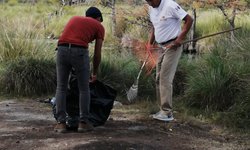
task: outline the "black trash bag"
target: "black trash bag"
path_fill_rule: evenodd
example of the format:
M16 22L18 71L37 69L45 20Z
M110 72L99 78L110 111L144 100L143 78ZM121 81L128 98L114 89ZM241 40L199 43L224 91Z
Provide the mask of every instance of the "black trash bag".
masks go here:
M113 107L113 104L116 97L117 92L114 89L107 85L97 80L94 82L89 84L90 90L91 101L90 104L90 116L89 120L92 124L94 126L99 126L104 125L108 118ZM74 74L75 73L71 73L71 76L70 76L68 88L66 100L66 110L67 114L66 123L68 128L77 128L79 121L79 92L77 80ZM57 120L55 98L52 98L53 102L51 102L53 105L53 113L56 120Z
M95 126L99 126L104 124L108 118L113 107L114 101L116 97L116 91L112 88L110 86L106 85L101 82L97 80L93 83L90 83L90 89L91 99L90 110L91 118L89 119L91 123Z

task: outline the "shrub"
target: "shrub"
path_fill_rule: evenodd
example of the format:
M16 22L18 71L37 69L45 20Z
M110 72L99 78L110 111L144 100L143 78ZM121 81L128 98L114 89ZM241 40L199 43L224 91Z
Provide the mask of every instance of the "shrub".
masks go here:
M240 82L233 70L220 56L211 55L204 60L203 64L198 64L201 66L195 69L188 77L188 89L186 93L189 98L188 102L190 106L195 106L203 109L207 108L215 110L227 110L234 102L234 98L237 93L239 89Z
M204 59L194 63L194 68L188 72L187 88L184 99L186 103L192 108L196 108L200 109L202 113L207 114L213 120L219 123L229 127L245 128L249 128L250 120L249 114L250 110L249 98L250 92L250 64L249 55L250 57L249 48L249 31L246 30L239 34L244 36L232 42L228 40L222 40L217 43L211 53L201 58Z
M24 57L45 58L53 58L54 56L54 43L50 43L50 41L44 39L41 29L37 29L36 26L31 18L28 20L26 19L22 20L18 19L14 20L0 20L1 25L0 32L0 61L5 62L11 60L17 59L20 57Z
M20 96L32 96L36 95L38 96L48 94L55 92L56 84L56 68L54 60L38 59L24 57L13 61L9 61L4 70L2 71L0 81L0 86L1 90L4 94L8 94Z
M249 96L250 98L249 92L248 92L250 90L249 88L248 91L243 91L240 95L242 95L238 97L235 104L228 110L224 112L216 112L213 119L214 119L216 123L226 125L224 126L233 128L242 129L249 129L250 125L250 101Z
M18 0L8 0L8 5L13 6L18 5Z
M196 69L189 75L189 79L188 83L189 89L187 90L187 94L190 99L189 104L192 106L196 106L202 108L209 108L215 110L226 110L235 103L235 99L240 91L243 83L240 78L236 68L238 66L233 65L232 61L228 60L227 53L226 49L220 49L220 47L216 47L213 51L208 57L204 58L204 61L200 61ZM223 45L225 44L220 44Z

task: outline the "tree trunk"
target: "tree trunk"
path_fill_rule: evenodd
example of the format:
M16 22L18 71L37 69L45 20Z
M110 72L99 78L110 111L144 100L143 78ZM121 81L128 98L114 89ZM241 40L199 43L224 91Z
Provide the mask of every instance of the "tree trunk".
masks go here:
M193 19L193 24L192 24L189 36L189 39L191 40L195 39L196 24L196 17L197 19L196 13L196 9L194 9L196 8L192 9ZM196 41L191 41L193 42L190 42L189 47L190 48L188 48L191 53L196 53Z
M224 7L221 5L217 7L222 11L222 12L224 16L225 16L227 21L228 21L230 25L230 29L234 29L235 27L235 23L236 11L236 7L233 8L232 16L230 19L229 17L226 13ZM235 41L234 40L235 35L234 37L234 31L231 31L231 41Z
M232 16L230 20L231 24L230 22L230 29L234 29L235 27L235 23L236 11L236 7L234 7L232 12ZM231 31L231 41L233 41L235 37L234 32L235 31Z
M112 11L111 15L112 21L112 33L114 37L116 34L116 13L115 4L115 0L112 0L111 7Z

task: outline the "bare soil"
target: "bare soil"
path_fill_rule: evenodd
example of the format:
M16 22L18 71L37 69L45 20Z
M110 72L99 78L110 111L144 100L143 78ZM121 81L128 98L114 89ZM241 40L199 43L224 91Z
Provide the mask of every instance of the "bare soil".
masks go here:
M226 133L218 127L203 123L194 123L182 121L178 117L178 114L175 115L177 119L170 123L160 122L152 119L146 114L139 113L140 110L131 110L126 106L114 107L109 118L104 126L96 127L93 131L85 133L78 133L74 131L65 134L59 133L55 133L53 129L56 122L53 116L51 108L48 104L42 103L32 100L27 100L23 101L17 100L6 100L0 102L0 121L0 150L28 150L32 149L39 150L94 150L250 150L250 138L249 134L240 134Z

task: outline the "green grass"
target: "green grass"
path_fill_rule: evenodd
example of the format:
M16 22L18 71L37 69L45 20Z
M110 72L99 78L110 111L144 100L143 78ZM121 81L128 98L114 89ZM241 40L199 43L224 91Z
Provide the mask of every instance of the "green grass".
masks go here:
M5 94L16 96L42 96L47 94L51 94L55 92L56 84L56 70L55 63L53 60L41 59L37 59L25 57L12 61L9 61L6 65L4 71L1 71L0 85L1 91Z
M245 30L248 34L239 34L242 35L247 35L238 38L234 43L229 40L221 40L217 42L211 52L211 53L204 55L196 62L190 63L192 70L188 70L186 88L187 86L183 100L185 100L187 107L192 109L193 114L203 114L218 123L230 127L244 128L245 129L249 128L249 111L250 105L249 101L250 75L249 57L250 53L249 44L249 31ZM195 112L194 109L198 109L200 111Z
M20 57L24 57L45 58L52 58L54 57L54 53L55 45L54 43L45 39L43 34L40 28L38 27L39 25L34 22L33 22L32 18L25 18L27 19L5 20L0 20L0 27L1 25L0 32L0 61L3 62L7 62L7 61L16 59Z
M126 95L126 91L130 88L135 80L140 69L140 65L141 65L132 54L127 51L123 51L119 52L119 47L112 47L103 50L103 55L98 74L98 78L105 83L110 85L116 89L118 91L119 95L124 96ZM153 81L143 72L139 81L139 85L140 95L144 95L145 92L149 94L153 91L154 87L149 83L153 83Z
M197 33L199 33L199 35L204 35L209 34L220 31L224 30L227 26L228 28L228 24L225 19L222 13L218 10L212 10L202 11L202 10L197 12Z

